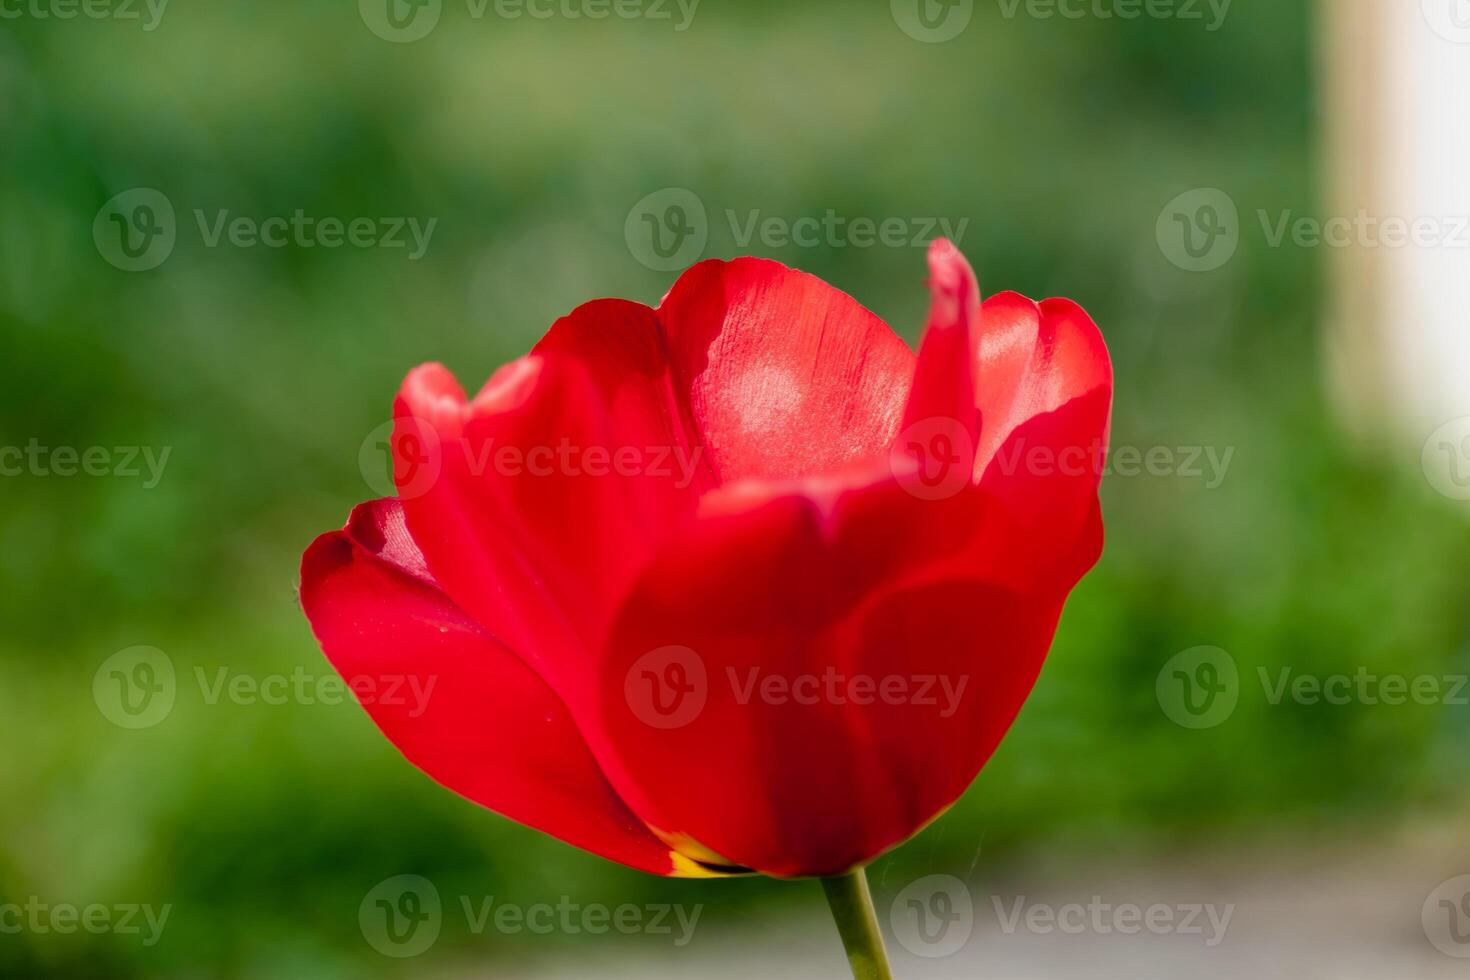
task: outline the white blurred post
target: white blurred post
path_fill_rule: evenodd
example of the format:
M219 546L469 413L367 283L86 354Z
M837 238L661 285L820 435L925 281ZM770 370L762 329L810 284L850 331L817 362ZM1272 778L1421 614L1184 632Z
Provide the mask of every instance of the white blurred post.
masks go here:
M1332 389L1342 418L1362 438L1423 452L1426 463L1438 449L1425 441L1452 420L1470 418L1470 0L1320 0L1327 197L1324 216L1354 217L1365 211L1376 219L1399 218L1421 233L1402 246L1355 232L1350 247L1329 249L1331 296L1326 343ZM1468 421L1460 439L1466 500L1470 498L1470 425Z

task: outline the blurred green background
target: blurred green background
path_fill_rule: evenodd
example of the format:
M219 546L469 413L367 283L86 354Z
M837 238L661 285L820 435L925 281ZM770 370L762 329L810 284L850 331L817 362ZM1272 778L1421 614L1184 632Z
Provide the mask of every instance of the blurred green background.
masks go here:
M709 210L707 255L766 254L819 275L857 297L912 342L926 307L922 248L738 245L725 215L969 218L961 243L987 289L1074 297L1104 328L1118 371L1114 445L1234 448L1225 479L1113 475L1104 484L1109 547L1072 599L1048 665L1013 733L957 809L876 868L875 879L1051 853L1159 852L1333 829L1370 840L1387 824L1455 806L1470 729L1464 709L1268 704L1255 671L1465 673L1470 538L1461 512L1409 468L1354 451L1328 412L1320 370L1321 253L1245 238L1231 263L1208 275L1181 271L1159 250L1154 225L1165 202L1194 187L1222 187L1250 208L1310 208L1318 199L1311 7L1297 2L1238 4L1218 32L1176 21L1034 20L982 1L962 36L925 44L900 31L886 3L703 1L686 31L671 20L478 19L452 1L429 37L401 45L376 37L352 3L299 0L288 6L170 4L159 22L23 17L0 22L0 445L171 448L163 477L23 475L0 478L0 901L173 903L163 942L149 949L129 936L0 934L0 975L20 977L344 977L426 974L461 957L511 962L533 944L580 943L617 956L619 938L474 937L451 920L433 952L403 965L375 954L358 930L358 902L385 877L422 873L447 894L491 894L515 901L702 901L707 919L756 927L820 900L800 884L657 881L584 854L470 806L409 768L354 705L206 703L194 673L328 675L293 595L300 550L372 491L358 459L409 366L442 359L472 387L579 302L608 294L656 303L674 276L645 267L624 238L630 208L664 187L690 188ZM314 217L438 219L429 249L208 246L193 215L289 216L299 209ZM1202 644L1228 649L1246 682L1228 723L1191 732L1161 712L1154 681L1172 655ZM110 654L139 644L163 649L179 671L177 704L160 725L128 731L105 718L91 694L94 675ZM127 273L100 255L92 225L108 199L138 186L161 191L177 211L177 246L158 269Z

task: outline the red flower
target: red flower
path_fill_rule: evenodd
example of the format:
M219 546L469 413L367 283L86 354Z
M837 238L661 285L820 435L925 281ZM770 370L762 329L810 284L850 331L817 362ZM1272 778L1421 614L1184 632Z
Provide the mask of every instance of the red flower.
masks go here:
M1096 326L1075 303L1000 294L981 304L972 270L949 242L930 250L932 314L917 358L879 318L820 280L767 260L705 261L683 274L657 310L619 299L590 302L556 323L531 354L500 369L473 398L437 363L412 370L397 399L394 454L399 497L359 505L344 530L320 536L302 560L302 603L328 659L354 685L375 722L413 764L468 799L597 854L658 874L691 875L750 869L776 876L835 875L868 862L930 822L966 789L1004 735L1036 680L1066 595L1101 552L1097 491L1113 391L1109 356Z

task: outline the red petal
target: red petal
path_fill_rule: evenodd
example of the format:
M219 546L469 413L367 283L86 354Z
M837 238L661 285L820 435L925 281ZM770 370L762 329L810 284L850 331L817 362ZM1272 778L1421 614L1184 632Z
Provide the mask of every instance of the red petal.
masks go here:
M702 263L681 277L657 314L637 304L612 299L586 305L556 324L528 358L504 369L469 402L447 371L434 364L413 372L400 393L395 452L407 458L432 446L434 480L419 470L399 474L408 522L438 580L455 600L544 675L575 711L590 692L589 654L606 628L607 618L657 546L715 482L767 471L783 476L823 470L881 452L891 443L906 395L914 358L900 339L856 302L815 278L766 260ZM564 444L633 449L665 476L591 477L559 471L546 477L513 476L488 463L500 449L530 450Z
M674 376L686 387L691 418L701 434L711 465L723 483L749 477L790 478L834 470L854 460L884 452L897 432L915 363L909 349L881 320L850 297L817 278L765 259L743 258L728 262L710 259L691 268L675 284L657 313L667 335Z
M1102 543L1096 493L1106 454L1113 374L1106 346L1094 322L1072 301L1053 299L1037 304L1015 293L1004 293L979 303L976 281L968 263L950 243L939 239L930 248L932 311L923 341L903 431L892 450L899 482L916 495L939 501L961 493L966 481L960 471L966 467L983 489L982 498L1009 511L1005 522L993 522L986 534L1006 539L978 542L966 560L971 562L1009 554L1011 582L1019 587L1048 581L1068 589L1096 559ZM980 414L977 438L973 418L965 409L972 404ZM898 464L905 460L913 470L907 473Z
M445 591L539 669L574 712L605 771L625 800L666 840L696 841L726 860L782 875L834 873L871 858L918 828L962 790L1004 733L1036 676L1066 591L1097 554L1096 472L1062 480L1044 478L1032 464L1000 466L1000 449L1035 444L1069 449L1106 432L1111 373L1096 329L1076 307L1002 297L985 304L977 326L973 275L953 249L934 250L935 307L910 402L911 353L871 314L820 281L763 260L703 263L682 277L656 316L633 304L593 304L560 323L531 357L504 370L470 403L442 369L421 369L404 384L399 434L430 446L443 430L442 474L434 481L399 480L412 529ZM658 439L704 452L699 518L688 519L696 490L606 479L535 486L466 468L484 447L546 442L570 434L574 441ZM924 705L743 705L728 670L777 669L782 676L821 674L829 665L873 677L925 675L978 684L954 714L936 719L913 714ZM636 710L639 685L667 664L670 644L692 648L707 682L705 710L672 733ZM942 412L959 431L896 433L902 418L922 426ZM959 480L934 495L926 467L937 460ZM954 467L952 449L964 442L981 450ZM935 753L941 739L957 739L965 750Z
M685 858L676 859L609 787L562 702L532 670L498 644L437 588L405 527L397 500L366 503L355 509L345 530L320 536L302 558L302 604L328 660L360 695L373 721L410 761L446 787L509 818L626 865L662 875L697 872Z
M1017 557L1017 567L1059 575L1068 587L1098 558L1102 533L1096 493L1106 460L1111 412L1113 380L1110 359L1099 329L1082 309L1069 300L1052 299L1036 304L1012 292L988 299L981 314L984 325L980 349L982 431L976 466L982 488L1009 509L1017 537L1008 547Z
M869 554L891 550L890 529L861 522L848 530L845 499L831 515L801 496L780 496L750 506L703 517L660 554L629 598L605 651L601 726L616 749L620 791L650 823L696 840L727 860L778 876L829 875L870 860L921 828L961 793L999 742L1034 681L1051 638L1062 595L1030 595L974 578L924 578L917 563L900 568ZM905 683L911 703L853 703L857 684ZM770 676L818 690L815 703L763 698L760 685ZM834 681L841 693L836 700L824 693Z
M1002 738L1037 678L1066 594L1101 549L1092 450L1104 443L1111 398L1111 370L1096 327L1072 304L1033 304L1009 294L980 308L974 276L958 252L943 242L930 252L934 305L889 473L844 456L804 482L747 481L706 497L698 518L662 550L631 593L605 649L600 723L618 763L608 769L622 792L650 822L698 841L725 859L777 875L833 874L873 858L923 826L962 792ZM758 695L763 677L823 679L830 671L851 682L896 679L914 693L927 678L958 693L951 713L943 705L839 703L827 695L808 705ZM1021 468L998 466L1000 445L1082 451L1076 472L1045 472L1028 453ZM975 458L977 408L980 416L980 458Z
M437 578L452 597L506 644L528 659L571 704L587 681L587 654L623 592L664 534L694 508L699 491L712 482L674 393L654 312L635 303L607 300L585 305L557 323L531 355L500 370L473 400L467 401L446 370L434 365L415 370L405 383L399 399L396 444L437 445L438 478L422 486L399 482L410 526Z
M922 337L913 386L905 413L905 428L936 418L951 418L962 424L973 441L976 434L977 386L976 373L981 368L976 356L980 334L980 302L978 285L971 267L951 242L938 238L929 249L930 283L932 302L929 322Z
M1102 392L1110 404L1113 383L1111 361L1100 331L1085 311L1068 299L1048 299L1039 304L1011 291L990 297L983 303L978 356L982 381L978 401L982 414L982 437L976 463L978 474L1017 427L1040 415L1059 410L1072 400ZM1106 441L1106 419L1102 430L1085 434Z

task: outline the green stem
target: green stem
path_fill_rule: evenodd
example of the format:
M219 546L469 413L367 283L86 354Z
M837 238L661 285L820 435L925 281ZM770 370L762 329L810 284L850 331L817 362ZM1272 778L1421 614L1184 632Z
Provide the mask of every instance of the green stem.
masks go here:
M839 931L855 980L892 980L893 976L887 958L873 905L865 871L860 868L844 876L820 879Z

